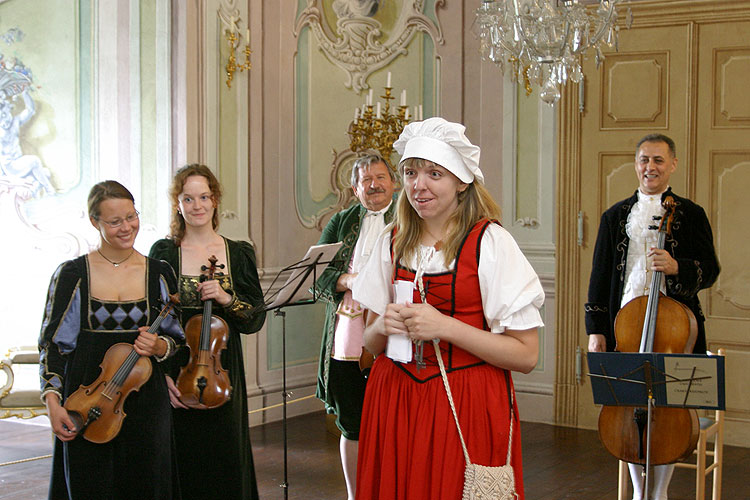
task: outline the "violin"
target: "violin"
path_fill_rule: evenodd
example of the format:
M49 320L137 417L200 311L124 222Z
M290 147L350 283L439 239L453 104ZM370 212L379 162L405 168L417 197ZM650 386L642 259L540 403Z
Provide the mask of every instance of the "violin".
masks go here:
M616 350L622 352L638 352L691 353L697 337L697 322L693 313L688 307L660 292L664 272L657 271L652 274L649 294L632 299L618 312L615 321ZM676 462L689 456L695 449L699 435L699 422L695 409L652 407L650 465L662 465ZM602 406L599 418L599 436L606 449L618 459L631 463L645 465L647 440L647 411L646 407L621 406ZM663 202L665 214L661 219L657 248L664 249L666 238L670 231L674 213L674 199L668 195Z
M232 388L228 373L221 365L221 351L226 348L229 329L225 320L212 314L213 300L206 300L203 304L203 314L196 315L189 319L184 328L187 343L190 350L189 362L181 368L176 385L181 394L179 400L191 409L213 409L221 406L231 399ZM216 266L217 258L213 255L208 259L210 265L200 267L206 273L201 277L202 281L213 280L216 268L224 269L224 264Z
M101 372L98 378L91 384L86 386L82 385L66 399L64 406L75 425L76 431L88 441L99 444L109 442L117 436L122 426L123 421L126 416L123 407L125 400L132 391L138 391L150 377L152 372L151 360L137 353L131 343L116 343L107 350L100 366ZM170 295L170 299L148 330L149 333L155 333L172 308L178 301L177 295Z

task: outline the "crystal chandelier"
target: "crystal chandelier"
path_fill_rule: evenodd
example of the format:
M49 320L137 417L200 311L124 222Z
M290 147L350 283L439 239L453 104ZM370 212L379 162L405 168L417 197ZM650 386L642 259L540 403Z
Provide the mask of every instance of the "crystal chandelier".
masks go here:
M535 82L541 87L540 98L548 104L553 104L560 99L560 87L569 79L577 83L582 80L581 57L590 49L594 50L597 67L604 58L601 49L603 44L617 49L619 27L616 5L626 0L599 0L597 9L588 9L577 0L483 0L477 11L473 28L480 41L481 58L498 64L504 73L508 65L512 81L523 80L529 93L531 82ZM632 14L628 8L627 27L632 23Z

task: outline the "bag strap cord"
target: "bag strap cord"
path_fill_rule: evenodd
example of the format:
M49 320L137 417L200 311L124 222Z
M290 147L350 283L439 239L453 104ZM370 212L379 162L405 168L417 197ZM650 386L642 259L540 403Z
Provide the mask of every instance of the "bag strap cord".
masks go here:
M439 346L439 339L436 338L432 340L442 378L459 436L466 464L467 465L471 464L467 448L459 422L455 406ZM507 390L509 401L510 424L508 449L507 453L506 464L510 466L511 460L511 454L513 430L514 413L513 396L510 385L510 375L508 370L504 370ZM420 276L418 283L422 302L426 303L423 283Z

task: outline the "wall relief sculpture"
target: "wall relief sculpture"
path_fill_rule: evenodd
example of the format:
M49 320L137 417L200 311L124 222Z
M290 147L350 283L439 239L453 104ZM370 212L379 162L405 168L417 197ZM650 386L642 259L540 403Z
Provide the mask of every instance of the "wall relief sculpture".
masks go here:
M295 38L306 25L311 29L321 49L329 60L344 71L348 75L344 85L358 93L369 88L367 80L372 73L388 65L394 59L407 51L406 47L418 31L425 31L438 44L444 43L442 32L439 25L423 14L425 0L412 0L403 2L397 19L386 40L381 40L385 31L380 21L373 18L383 3L397 0L334 0L332 7L337 18L335 32L325 18L322 0L307 0L307 6L298 17L295 28ZM441 5L443 1L438 1L435 6Z
M56 193L50 181L50 174L37 155L23 153L21 142L22 127L28 123L37 111L31 94L32 88L32 73L19 59L8 60L0 53L0 176L11 183L29 190L31 195L36 196L43 192L48 195Z

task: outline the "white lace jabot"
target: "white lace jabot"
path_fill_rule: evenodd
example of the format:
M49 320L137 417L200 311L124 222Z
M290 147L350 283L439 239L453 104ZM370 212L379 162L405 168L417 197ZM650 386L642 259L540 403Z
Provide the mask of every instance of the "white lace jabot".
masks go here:
M654 216L663 216L665 211L661 204L661 194L653 195L644 194L639 189L637 202L633 206L628 216L626 226L626 232L630 240L628 247L626 270L626 277L621 304L624 305L634 298L649 293L651 275L650 271L651 259L646 258L650 247L656 247L658 242L658 231L650 228L659 224L659 220L654 220ZM666 290L662 281L662 291Z

